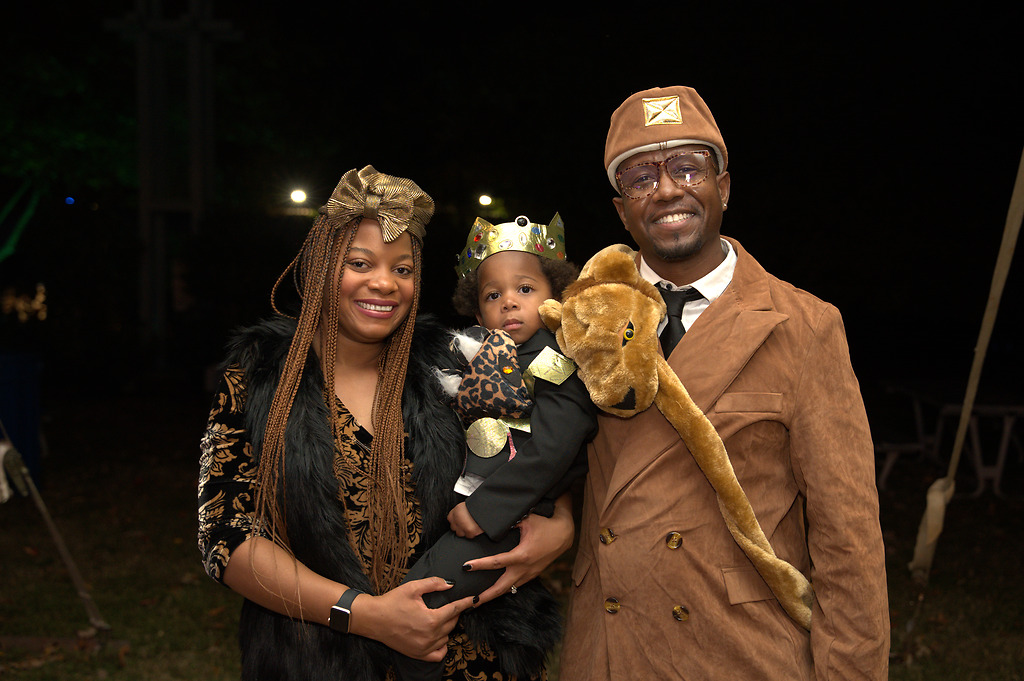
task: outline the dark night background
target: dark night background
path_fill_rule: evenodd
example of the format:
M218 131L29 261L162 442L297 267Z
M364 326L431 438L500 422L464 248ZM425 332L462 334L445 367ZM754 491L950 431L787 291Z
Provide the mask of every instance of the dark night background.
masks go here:
M323 204L345 170L366 165L416 180L438 203L426 237L425 307L459 324L448 310L456 256L475 215L548 219L558 210L566 222L569 256L580 264L605 244L630 241L614 210L601 160L609 115L632 92L660 85L691 84L715 113L729 149L732 192L723 227L772 273L839 306L876 440L906 442L917 436L904 387L919 396L933 433L938 405L963 399L1024 143L1022 3L887 3L617 3L607 11L585 4L353 3L171 0L35 1L5 5L0 15L0 418L28 464L112 626L114 638L129 641L112 660L60 661L29 654L25 663L67 678L84 666L89 678L234 678L237 598L204 577L195 547L195 476L212 375L232 328L270 314L269 289L299 247L312 219L287 214L289 191L302 186L314 207ZM1020 563L1022 436L1018 418L1001 499L988 493L966 500L975 470L965 452L927 600L906 571L929 482L946 473L955 419L947 417L941 450L903 457L879 495L886 551L893 639L893 678L1020 679L1021 585L1012 566ZM3 648L10 637L70 634L85 623L69 581L30 502L15 498L0 512L0 675L20 661ZM1024 300L1024 244L1014 257L978 392L978 403L1024 405L1019 341ZM481 214L475 198L483 191L500 199L505 215ZM982 449L991 460L1000 420L988 418ZM45 286L46 319L32 302L39 284ZM569 559L554 571L568 585Z
M366 164L416 180L439 204L427 234L426 307L446 316L455 256L478 209L473 202L480 191L500 198L510 215L546 221L558 210L566 222L570 258L580 263L605 244L629 240L616 216L601 161L609 113L632 92L658 85L694 85L713 110L729 148L732 195L722 232L735 237L771 272L836 304L844 314L853 358L872 412L883 409L882 387L897 382L940 402L963 396L1022 149L1020 12L971 2L955 14L840 7L746 9L730 2L715 10L632 4L607 12L519 6L403 10L386 2L329 10L316 3L216 3L189 32L155 33L166 68L142 73L162 120L155 152L139 163L138 7L126 0L102 3L35 2L3 21L0 204L11 206L0 227L0 246L7 243L34 195L38 200L12 254L0 262L0 291L24 297L44 282L49 316L22 324L6 307L0 319L0 349L41 358L40 399L98 396L157 390L205 390L204 371L218 361L230 329L269 313L268 290L299 245L311 220L281 214L292 186L304 186L314 206L324 203L343 171ZM1020 401L1019 320L1024 289L1020 254L1016 255L986 362L979 401ZM201 151L202 192L189 194L186 35L207 39L200 105L208 125ZM163 220L159 253L139 226L147 205ZM187 2L165 2L160 16L175 21L189 13ZM140 198L140 177L155 177L153 205Z

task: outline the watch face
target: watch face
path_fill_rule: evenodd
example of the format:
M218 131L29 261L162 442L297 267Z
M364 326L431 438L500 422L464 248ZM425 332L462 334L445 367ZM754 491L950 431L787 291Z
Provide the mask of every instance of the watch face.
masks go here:
M338 605L332 606L329 621L329 626L332 630L339 631L343 633L348 633L349 629L350 610Z
M356 597L363 592L356 589L349 588L331 609L328 622L329 627L333 630L348 634L350 630L350 624L351 606Z

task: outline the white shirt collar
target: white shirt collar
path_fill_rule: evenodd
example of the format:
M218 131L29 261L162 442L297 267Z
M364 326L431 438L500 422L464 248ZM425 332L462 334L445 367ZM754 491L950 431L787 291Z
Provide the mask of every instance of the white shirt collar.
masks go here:
M689 329L703 311L723 293L731 281L734 273L737 260L737 256L735 250L729 242L722 238L721 243L726 255L723 261L716 268L706 275L688 285L678 286L673 283L663 279L651 269L641 254L639 272L643 278L656 286L661 285L670 290L694 288L704 297L695 300L685 302L681 319L685 329ZM663 317L658 328L659 335L665 327L667 320Z

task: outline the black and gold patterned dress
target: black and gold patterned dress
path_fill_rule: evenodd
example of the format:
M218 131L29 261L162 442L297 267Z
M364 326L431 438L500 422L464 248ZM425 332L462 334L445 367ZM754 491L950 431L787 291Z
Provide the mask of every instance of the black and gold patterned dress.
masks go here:
M215 398L201 446L199 490L199 545L208 575L222 583L224 571L233 550L247 538L253 530L255 469L252 445L245 426L247 391L245 371L235 364L227 369ZM373 538L370 534L366 510L372 482L367 475L367 458L372 438L355 420L341 401L337 399L335 407L341 435L335 442L333 468L338 484L337 498L344 506L350 532L349 538L362 562L364 573L370 563ZM471 640L458 624L450 636L445 664L445 678L460 681L511 681L516 678L504 675L498 668L495 655L486 645ZM415 494L412 479L412 463L407 459L402 463L409 537L402 565L392 567L404 573L417 551L422 535L420 504ZM546 679L545 671L532 679Z

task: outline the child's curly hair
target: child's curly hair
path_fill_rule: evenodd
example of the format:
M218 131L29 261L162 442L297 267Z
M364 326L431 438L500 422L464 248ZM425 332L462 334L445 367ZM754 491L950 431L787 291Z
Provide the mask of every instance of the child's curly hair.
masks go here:
M579 268L571 262L564 260L555 260L539 256L542 271L550 286L554 297L561 301L565 288L579 277ZM479 312L478 287L478 281L477 270L473 270L459 280L452 298L453 306L458 313L474 319Z

